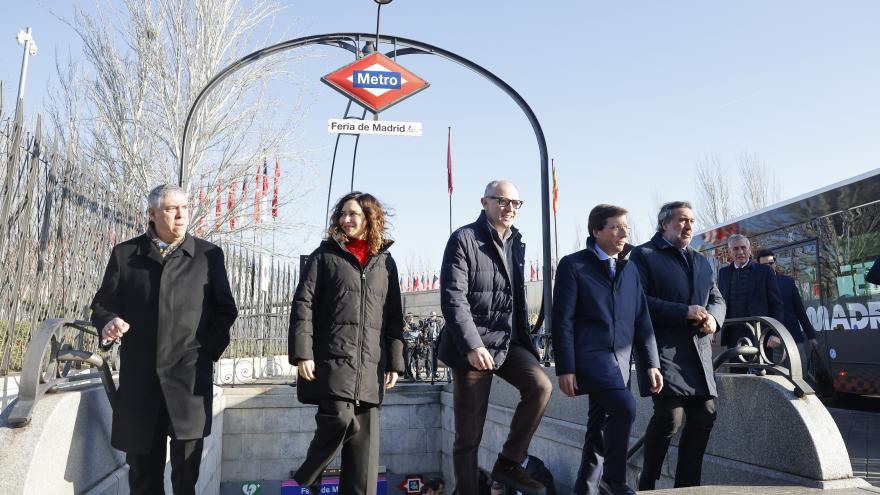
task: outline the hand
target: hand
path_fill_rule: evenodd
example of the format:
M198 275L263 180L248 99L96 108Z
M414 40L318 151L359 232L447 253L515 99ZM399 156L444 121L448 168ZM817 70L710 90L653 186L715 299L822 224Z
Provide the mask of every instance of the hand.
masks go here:
M109 321L102 330L101 335L103 340L112 341L120 338L130 329L130 325L122 319L117 317Z
M316 377L314 372L315 370L315 364L314 360L302 360L297 363L298 371L298 376L308 381L313 381Z
M577 391L577 383L575 374L564 374L558 376L559 387L567 397L574 397Z
M648 377L650 381L650 391L652 394L656 394L660 392L663 388L664 384L663 378L659 368L649 368L648 371Z
M385 380L384 384L386 389L390 389L394 387L398 379L398 373L395 371L390 371L385 373Z
M699 325L706 317L710 316L704 307L697 305L692 305L688 307L688 311L686 319L693 321L695 326Z
M782 345L782 342L780 338L774 335L772 335L768 337L767 346L770 348L774 349Z
M701 332L707 334L714 334L717 330L717 322L712 315L707 313L706 318L702 321L702 325Z
M470 365L477 370L493 370L495 366L494 360L485 347L481 346L469 351L467 355Z
M809 339L810 345L812 350L818 350L818 344L817 339L813 338L814 339Z

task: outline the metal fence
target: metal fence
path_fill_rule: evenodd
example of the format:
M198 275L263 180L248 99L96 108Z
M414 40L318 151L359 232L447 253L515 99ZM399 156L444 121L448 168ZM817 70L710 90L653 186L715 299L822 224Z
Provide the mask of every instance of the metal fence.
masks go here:
M54 141L44 137L39 116L33 131L26 130L20 118L11 118L0 110L0 250L0 353L0 376L21 371L24 354L31 337L41 322L50 318L88 320L90 302L100 283L110 251L115 244L144 232L146 223L144 198L120 198L107 188L96 170L83 160L74 159ZM217 236L211 240L224 248L230 280L241 314L232 331L233 341L217 368L217 383L235 383L283 378L289 371L286 361L289 307L297 276L285 261L258 254L237 244L236 239ZM94 343L82 342L77 348L93 348ZM70 338L82 338L73 331Z

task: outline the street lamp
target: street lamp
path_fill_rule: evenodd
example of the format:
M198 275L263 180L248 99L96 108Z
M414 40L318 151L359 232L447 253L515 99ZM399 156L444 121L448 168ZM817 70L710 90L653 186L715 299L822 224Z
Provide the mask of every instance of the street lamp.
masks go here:
M22 30L17 34L16 39L19 45L24 45L22 66L20 76L18 96L16 103L16 117L20 109L21 104L23 100L29 56L36 56L38 49L32 34L32 30L29 26L26 31Z

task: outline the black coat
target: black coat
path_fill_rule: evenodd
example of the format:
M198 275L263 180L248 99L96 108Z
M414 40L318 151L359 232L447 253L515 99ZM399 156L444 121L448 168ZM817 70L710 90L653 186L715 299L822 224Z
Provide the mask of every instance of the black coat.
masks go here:
M146 234L116 245L111 253L101 286L92 302L92 322L99 330L116 316L129 323L131 329L121 338L118 398L113 405L113 422L111 444L117 449L132 453L149 453L160 405L164 399L175 436L179 439L197 439L211 434L213 361L218 360L230 341L229 330L238 314L227 277L222 250L210 242L188 235L177 249L164 259Z
M316 379L312 381L297 380L297 398L304 403L318 404L323 399L332 398L373 405L380 405L384 396L384 374L388 371L404 372L402 332L404 324L396 264L387 250L391 243L387 243L378 254L369 258L363 268L354 255L335 240L325 240L311 255L296 290L293 300L288 343L290 363L295 365L304 360L314 360Z
M812 339L816 338L815 330L806 313L804 305L794 279L790 276L776 273L776 279L784 310L784 318L783 323L796 342L803 342L805 338Z
M497 367L501 366L506 357L514 330L519 332L517 340L526 344L527 348L538 358L538 354L528 334L528 320L525 302L524 273L525 246L517 229L512 228L514 266L512 270L515 280L510 280L505 264L493 239L485 213L481 213L476 222L459 228L450 236L444 252L441 269L441 307L445 322L445 327L439 338L439 358L451 368L468 369L467 353L473 349L484 346L492 356ZM515 312L514 296L520 301L519 310Z
M640 362L651 368L660 368L655 337L645 296L637 268L626 260L632 246L628 245L623 253L619 254L613 281L607 265L595 253L595 241L591 236L585 249L562 258L557 269L554 289L552 338L557 375L576 373L578 394L628 388L633 347L640 356Z
M784 310L777 283L775 271L769 266L750 261L751 267L747 270L749 274L749 285L748 316L761 316L774 318L781 323L784 322ZM734 267L732 263L719 269L718 286L727 305L727 313L726 318L733 318L730 309L732 305L731 282ZM739 336L744 334L743 326L735 326L730 328L725 328L721 336L721 344L730 346L735 344Z
M876 285L880 285L880 257L878 257L873 264L873 265L869 272L866 274L865 279L868 282Z
M686 251L689 262L657 232L650 241L635 248L629 258L639 269L652 320L659 353L662 374L664 378L664 387L660 394L666 396L717 396L712 359L711 336L703 333L686 319L689 305L702 305L715 318L719 327L723 324L726 306L720 292L716 286L714 273L706 257L689 247ZM646 380L639 379L641 395L646 396L650 393Z

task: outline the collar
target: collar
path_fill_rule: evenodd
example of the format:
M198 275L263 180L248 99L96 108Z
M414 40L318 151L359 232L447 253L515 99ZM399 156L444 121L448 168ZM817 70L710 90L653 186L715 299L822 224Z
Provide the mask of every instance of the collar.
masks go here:
M671 248L677 251L684 252L691 250L692 249L689 245L683 249L679 249L664 238L661 232L656 232L652 238L651 241L657 249L664 249Z
M587 240L587 246L586 244L587 251L593 253L600 261L604 261L605 259L612 258L602 251L596 243L594 236L589 236ZM634 246L628 243L627 243L619 254L613 258L618 262L624 260L628 260L632 250L633 250Z
M609 256L607 253L606 254L597 243L594 243L594 249L598 256L599 260L604 261L608 259L615 259L616 262L616 257Z
M747 260L745 264L741 266L737 266L735 262L732 262L731 264L736 270L745 268L750 267L751 260Z
M489 223L488 218L485 213L485 211L481 211L475 223L479 228L484 228L486 233L489 234L490 238L494 239L493 231L497 236L497 230ZM519 230L515 226L511 226L508 230L507 234L503 240L505 242L511 239L514 239L519 236Z

